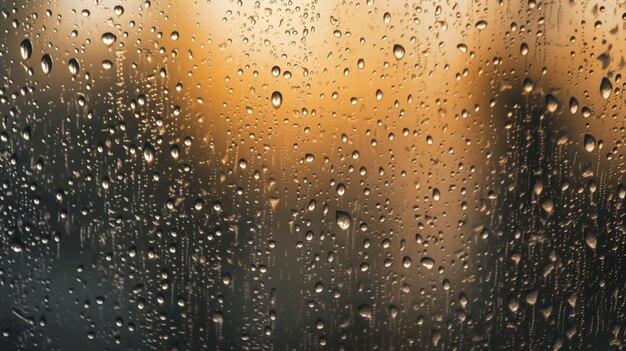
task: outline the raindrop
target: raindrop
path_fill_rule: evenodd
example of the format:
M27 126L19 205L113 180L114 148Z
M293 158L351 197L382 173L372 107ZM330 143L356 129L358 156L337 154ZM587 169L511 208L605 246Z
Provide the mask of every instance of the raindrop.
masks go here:
M595 250L597 246L597 236L593 231L589 230L588 229L585 237L585 241L587 245L590 249Z
M550 199L546 199L546 200L542 202L541 206L544 211L545 211L547 216L551 216L554 212L554 202Z
M282 105L282 101L283 99L282 94L278 91L274 91L271 96L271 101L272 105L276 108L278 108Z
M439 190L440 189L434 188L432 194L433 200L435 201L439 201L440 199L441 194Z
M378 101L382 100L383 96L383 92L379 89L377 89L376 92L376 98Z
M518 299L513 296L512 295L509 299L508 307L511 312L517 312L520 306L519 301Z
M339 196L343 196L344 195L346 191L346 187L343 183L339 183L336 188L336 191Z
M32 44L30 40L29 39L25 39L21 42L20 46L20 50L21 56L23 60L27 60L31 57L33 48L32 49Z
M584 147L587 152L593 152L596 146L596 139L590 134L585 134L584 139Z
M112 68L113 66L113 62L109 60L103 60L102 63L102 67L106 70L108 70Z
M529 48L527 44L526 43L522 43L520 46L520 53L524 56L526 56L528 54L529 50Z
M50 56L51 55L46 54L42 57L41 62L41 64L42 70L44 74L49 74L52 68L52 60Z
M336 221L341 230L346 230L350 227L352 219L350 214L346 212L342 211L336 211Z
M605 77L603 77L601 82L600 89L601 94L604 99L608 99L611 95L612 91L612 85L609 79Z
M533 81L529 78L525 78L523 82L523 86L524 92L529 93L533 91L534 85Z
M68 68L70 72L72 75L76 75L79 71L79 64L77 60L73 58L68 61Z
M433 259L429 257L423 257L420 261L420 262L425 268L429 269L429 270L433 268L435 263Z
M619 184L618 187L618 197L623 200L624 199L626 198L626 188L623 184Z
M557 110L559 106L559 102L558 101L553 95L549 94L547 94L545 98L546 103L546 107L547 111L553 113Z
M526 302L530 305L535 305L537 301L538 297L539 290L537 289L533 289L526 294Z
M178 145L173 145L170 150L171 155L174 160L178 160L180 156L180 149Z
M479 30L484 30L487 26L487 22L485 20L481 20L476 23L476 28Z
M280 75L281 71L280 67L278 66L273 66L271 70L271 74L275 77L278 77Z
M569 103L569 108L571 113L574 114L578 111L579 105L577 100L575 97L571 97Z
M389 23L391 22L391 14L389 12L385 12L383 16L384 23L388 24Z
M153 146L149 143L145 143L143 149L143 156L146 163L149 164L153 163L155 158L155 150Z
M114 44L116 42L117 38L114 34L110 32L107 32L103 34L101 38L103 43L108 46L110 46Z
M395 57L397 60L401 60L404 56L405 54L405 50L402 45L396 44L393 47L393 53Z
M399 312L399 310L395 305L391 305L390 307L389 305L388 311L391 318L394 319L396 318Z
M366 319L371 320L372 318L372 310L370 306L366 304L362 305L361 304L358 308L358 314L362 317Z

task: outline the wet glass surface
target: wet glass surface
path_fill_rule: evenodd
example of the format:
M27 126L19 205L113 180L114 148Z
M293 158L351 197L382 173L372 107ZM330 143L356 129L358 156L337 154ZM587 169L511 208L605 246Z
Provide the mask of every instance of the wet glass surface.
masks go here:
M626 341L626 221L625 100L626 4L622 1L483 1L250 1L238 0L156 1L6 1L1 4L0 68L0 350L622 350Z

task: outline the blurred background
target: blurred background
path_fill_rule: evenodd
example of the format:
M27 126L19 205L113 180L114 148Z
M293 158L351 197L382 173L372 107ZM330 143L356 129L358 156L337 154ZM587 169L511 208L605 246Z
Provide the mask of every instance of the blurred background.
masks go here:
M168 1L3 1L0 52L2 79L0 90L0 350L622 350L626 341L626 224L625 101L626 2L576 0L344 1L224 0Z

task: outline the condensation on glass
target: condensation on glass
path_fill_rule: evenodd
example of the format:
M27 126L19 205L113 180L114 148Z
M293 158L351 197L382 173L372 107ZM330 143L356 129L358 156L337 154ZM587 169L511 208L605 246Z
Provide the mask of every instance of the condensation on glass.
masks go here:
M0 350L622 350L626 342L626 221L625 100L626 4L623 0L425 1L255 1L239 0L63 1L2 1L0 49Z

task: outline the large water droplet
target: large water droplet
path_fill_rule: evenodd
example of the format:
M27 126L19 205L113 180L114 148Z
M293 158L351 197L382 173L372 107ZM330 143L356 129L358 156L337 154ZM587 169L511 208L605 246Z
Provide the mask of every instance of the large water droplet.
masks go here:
M553 113L558 109L559 105L559 101L553 95L549 94L547 94L545 99L546 103L546 107L547 111Z
M585 241L587 245L590 249L595 250L597 246L597 242L598 240L597 236L594 231L590 230L587 229L585 235Z
M102 63L102 67L106 70L108 70L112 68L113 66L113 62L109 60L103 60Z
M271 70L271 72L274 77L278 77L280 75L281 71L281 70L279 66L273 66Z
M366 319L371 320L372 318L372 310L370 306L366 304L362 305L361 304L358 308L358 314L362 317Z
M596 145L596 141L594 137L590 134L586 134L584 137L584 145L585 149L587 152L591 152L595 149Z
M441 196L440 190L436 188L434 188L432 194L433 200L435 201L439 201Z
M145 143L143 149L143 156L146 163L149 164L153 163L153 162L155 158L155 150L153 146L149 143Z
M116 41L117 39L116 35L110 32L107 32L103 34L101 38L103 43L108 46L109 46L113 45Z
M283 98L281 93L279 91L275 91L272 93L271 100L272 104L275 108L279 108L281 106Z
M49 74L52 68L52 60L50 56L51 55L46 54L42 57L41 62L41 64L42 70L44 74Z
M114 12L117 16L121 16L124 12L124 10L123 6L119 5L118 5L114 7Z
M578 111L579 105L577 100L575 97L571 97L569 103L570 112L573 114L574 114Z
M342 211L336 211L336 221L341 230L346 230L350 227L351 223L351 216L349 213Z
M529 47L526 43L522 43L520 46L520 53L524 56L526 56L527 55L529 51Z
M533 81L529 78L525 78L523 82L523 88L524 92L529 93L534 89L534 85Z
M20 50L21 56L23 60L27 60L31 57L32 53L32 44L30 40L29 39L25 39L21 42L20 46Z
M530 305L535 305L537 301L539 290L537 289L533 289L526 294L526 302Z
M420 261L421 265L428 269L432 269L433 268L435 263L433 259L429 257L423 257Z
M70 72L72 75L76 75L79 71L79 64L77 60L73 58L68 61L68 68Z
M178 145L173 145L170 150L171 157L175 160L178 160L180 156L180 149Z
M396 59L399 60L403 58L405 54L405 50L402 45L396 44L393 47L393 53Z
M390 24L391 18L391 14L389 12L385 12L383 16L384 23L388 24L389 22Z
M612 85L609 79L605 77L603 77L601 82L600 89L601 94L604 99L608 99L611 95L612 91Z

